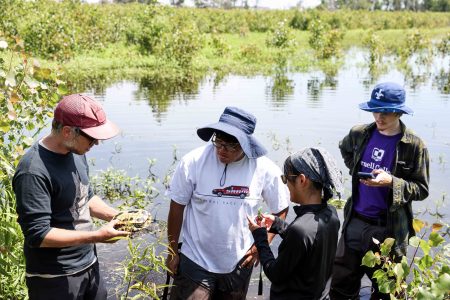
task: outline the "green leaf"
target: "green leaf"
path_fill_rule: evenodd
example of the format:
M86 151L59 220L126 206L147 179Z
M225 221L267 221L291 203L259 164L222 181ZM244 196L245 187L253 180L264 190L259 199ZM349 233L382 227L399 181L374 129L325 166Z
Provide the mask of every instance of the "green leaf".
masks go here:
M421 270L423 270L427 269L432 266L434 261L432 257L428 255L426 255L420 259L418 265Z
M11 73L10 71L6 77L5 82L5 86L15 87L17 83L16 84L15 74L12 70Z
M401 263L400 263L403 269L405 279L408 276L410 271L407 257L406 256L402 256L402 258Z
M69 92L68 88L64 85L59 85L58 88L58 94L63 95L67 94Z
M378 282L383 280L387 280L388 276L388 275L385 271L381 269L376 269L378 270L375 270L372 276L372 278L376 279L377 281Z
M437 298L433 296L431 292L427 291L425 288L421 287L418 288L417 300L433 300Z
M30 76L26 76L24 80L24 81L28 86L30 88L34 89L38 87L40 85L39 82L34 79L29 77Z
M439 245L446 240L436 232L432 232L429 237L429 239L428 243L431 247L435 247Z
M30 137L25 137L27 138L24 138L23 142L24 140L24 142L27 146L31 146L34 142L34 139Z
M405 275L404 269L402 265L403 264L396 264L393 269L394 274L396 275L397 283L398 284L404 279Z
M411 237L409 240L409 244L413 247L418 247L420 243L421 239L419 237L415 236Z
M421 240L420 243L420 247L423 251L425 255L428 255L429 253L431 248L428 242L424 240Z
M380 258L378 257L370 250L365 255L362 260L362 265L366 266L371 268L380 263Z
M387 274L386 277L382 279L379 281L377 281L380 292L389 294L390 293L394 291L396 286L395 283L395 281L390 279L387 279Z
M436 282L436 283L440 288L441 290L447 292L447 294L450 290L450 274L443 274L439 276Z
M381 244L381 248L380 246L382 256L388 256L395 241L395 239L391 238L386 238L384 242Z

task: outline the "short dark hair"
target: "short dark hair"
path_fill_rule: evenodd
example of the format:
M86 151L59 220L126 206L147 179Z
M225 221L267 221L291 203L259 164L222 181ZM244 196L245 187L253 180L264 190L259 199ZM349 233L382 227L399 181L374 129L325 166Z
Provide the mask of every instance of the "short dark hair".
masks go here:
M61 123L54 119L53 118L51 131L54 133L59 133L63 127L65 125Z
M215 130L214 134L215 134L216 137L225 142L230 143L239 143L239 142L235 136L229 134L219 130Z

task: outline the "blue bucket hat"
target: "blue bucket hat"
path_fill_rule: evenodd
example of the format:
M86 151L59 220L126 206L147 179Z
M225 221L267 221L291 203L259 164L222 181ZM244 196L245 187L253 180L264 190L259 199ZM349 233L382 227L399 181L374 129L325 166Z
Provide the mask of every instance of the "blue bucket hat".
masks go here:
M377 84L372 91L370 101L359 104L359 108L366 111L373 112L391 112L404 113L412 115L414 111L405 105L405 91L403 87L395 83L389 82Z
M250 158L257 158L265 155L267 151L264 146L255 139L252 135L255 129L256 123L256 118L251 114L243 110L236 107L226 107L218 122L198 129L197 133L200 138L205 141L209 141L216 130L219 130L235 137L238 141L246 156Z

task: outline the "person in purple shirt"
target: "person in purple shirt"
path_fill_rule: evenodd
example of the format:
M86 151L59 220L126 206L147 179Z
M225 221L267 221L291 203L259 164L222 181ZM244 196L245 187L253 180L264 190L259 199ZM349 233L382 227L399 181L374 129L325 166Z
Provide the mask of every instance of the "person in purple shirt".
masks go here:
M389 236L395 239L393 253L397 259L406 254L408 240L414 233L412 226L413 213L411 204L412 200L424 200L428 195L429 169L429 158L427 149L422 140L404 125L400 118L404 114L413 114L412 110L405 105L405 90L396 83L386 82L375 85L369 101L359 105L360 109L372 112L375 123L354 126L339 144L340 151L352 178L352 195L348 200L344 209L344 222L334 263L330 297L334 299L359 299L361 279L366 273L372 282L372 292L371 299L389 299L389 295L379 292L376 279L371 278L376 268L368 268L361 265L362 258L368 250L379 251L372 238L382 242ZM372 174L374 178L364 178L358 175L359 171Z

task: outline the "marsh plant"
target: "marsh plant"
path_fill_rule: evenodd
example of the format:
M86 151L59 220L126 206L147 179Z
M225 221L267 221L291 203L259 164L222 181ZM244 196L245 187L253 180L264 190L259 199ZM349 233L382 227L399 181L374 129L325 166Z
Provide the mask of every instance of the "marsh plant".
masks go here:
M370 74L375 77L382 72L386 68L383 65L383 58L386 52L385 44L381 37L372 31L370 31L366 36L363 41L363 45L367 48L369 53L367 59Z
M34 137L47 125L46 121L52 114L53 107L60 97L66 90L63 82L59 80L59 75L54 69L41 68L39 63L26 55L23 48L23 42L18 38L10 45L0 35L0 299L23 299L27 297L25 282L25 264L22 247L23 243L23 235L17 221L15 198L11 182L15 168L28 147L34 142Z
M149 173L146 179L138 176L130 177L125 170L110 168L101 171L96 175L91 177L91 182L95 194L100 196L106 199L120 210L135 208L146 209L151 205L156 197L160 194L158 189L154 185L158 182L158 178L151 172L151 168L155 161L150 160Z
M320 59L328 59L334 56L339 56L340 52L341 42L343 40L344 34L340 29L332 29L330 25L317 18L311 22L309 27L310 35L308 42L311 47L315 52L316 57Z
M153 243L149 243L143 239L139 238L135 239L128 239L128 257L122 262L119 269L122 273L122 284L116 288L116 295L120 300L131 299L159 299L166 284L156 283L156 275L160 275L165 274L168 270L164 263L169 250L158 252L157 249L162 245L160 241L156 241ZM166 244L165 249L170 249Z
M278 48L287 49L285 48L295 47L297 43L296 43L292 29L288 25L286 20L284 20L279 22L275 28L271 30L271 31L267 37L266 41L266 45L270 47L274 47Z
M377 281L379 288L381 292L390 294L390 299L431 299L429 300L448 299L450 295L450 245L443 237L444 234L439 233L445 226L440 223L434 223L430 226L426 223L417 219L413 219L413 226L416 233L421 236L414 236L409 239L409 244L413 251L412 257L403 256L400 260L393 255L391 250L395 242L393 238L388 238L381 243L377 240L373 239L374 243L380 247L378 252L368 251L362 260L362 265L372 268L376 266L379 268L374 272L373 276Z
M408 35L403 45L398 48L398 53L401 65L409 65L409 60L413 59L417 65L429 66L432 61L433 55L432 46L430 41L418 30L417 30Z

